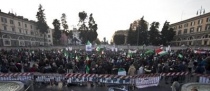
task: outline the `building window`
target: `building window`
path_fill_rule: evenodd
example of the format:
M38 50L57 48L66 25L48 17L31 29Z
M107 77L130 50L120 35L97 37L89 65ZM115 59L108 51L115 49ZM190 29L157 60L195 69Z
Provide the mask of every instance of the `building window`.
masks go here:
M205 30L210 30L210 24L206 24Z
M194 27L192 28L190 28L190 33L193 33L194 31Z
M4 26L4 30L7 30L7 26Z
M26 34L28 34L28 31L26 29Z
M12 20L10 20L10 24L14 24L14 21Z
M18 25L21 26L21 24L22 23L18 22Z
M31 29L31 35L34 35L34 33Z
M13 27L11 27L13 32L15 31L15 28Z
M188 33L187 32L187 29L184 29L184 34Z
M178 33L179 36L181 34L181 30L179 30Z
M175 25L174 30L176 30L176 26Z
M205 45L207 45L207 41L205 39L204 44Z
M33 28L31 24L31 30Z
M9 39L3 39L4 46L11 46L11 40Z
M1 18L1 22L4 22L4 18L2 16Z
M50 38L50 35L48 35L48 38Z
M23 30L19 29L19 32L22 33L22 31Z
M27 24L25 24L26 29L27 28Z
M198 24L202 24L202 20L203 21L201 18L199 21L198 19Z
M200 32L202 28L203 27L199 26L197 28L197 32Z
M51 40L48 41L51 42Z
M4 23L7 23L7 18L5 18L1 17L1 21Z
M194 20L192 23L191 21L191 26L194 26L195 24Z
M182 25L179 25L179 29L182 28Z
M188 27L188 23L186 23L185 22L184 27Z

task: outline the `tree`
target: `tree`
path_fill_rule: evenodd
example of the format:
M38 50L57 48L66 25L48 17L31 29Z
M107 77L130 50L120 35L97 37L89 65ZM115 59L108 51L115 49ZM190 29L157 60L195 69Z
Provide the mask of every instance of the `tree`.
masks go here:
M169 24L171 23L166 21L164 24L164 25L161 32L161 43L164 45L168 45L171 40L173 40L173 38L175 35L175 30L174 32L173 28L169 28Z
M89 23L89 31L91 36L89 36L88 40L89 38L89 41L93 42L92 41L96 40L98 35L97 30L98 28L96 23L95 22L94 17L93 19L93 14L91 13L90 15L88 25Z
M54 19L53 23L52 23L54 27L53 40L55 45L59 45L60 43L61 34L60 25L60 21L58 19Z
M137 30L135 31L137 34L137 43L135 44L139 45L143 45L146 44L147 46L148 42L148 25L147 21L144 20L144 17L142 17L139 21L138 25L139 24L137 27Z
M132 24L130 24L130 27L128 31L128 36L127 40L128 44L133 45L135 45L137 42L136 38L137 40L137 33L136 32L132 30Z
M158 30L159 26L159 22L153 22L151 25L149 33L149 43L153 45L159 45L160 39L160 35Z
M68 25L66 19L66 15L67 14L63 13L61 18L61 22L65 33L66 32L67 34L68 29Z
M79 12L79 16L80 20L79 19L79 24L81 24L81 25L79 29L80 33L80 38L82 39L82 43L84 44L88 41L92 42L97 39L98 34L97 31L98 28L96 23L95 22L94 17L93 19L93 14L90 14L89 20L88 23L88 28L85 23L87 23L85 21L87 17L87 14L84 10L83 12Z
M43 9L41 4L40 3L37 14L36 15L38 21L37 22L37 28L39 29L40 33L44 34L44 44L45 46L46 38L46 33L48 33L48 30L49 28L47 24L45 19L46 19L44 11L44 9Z
M114 39L113 39L115 44L118 45L123 45L124 44L125 36L123 35L114 35Z

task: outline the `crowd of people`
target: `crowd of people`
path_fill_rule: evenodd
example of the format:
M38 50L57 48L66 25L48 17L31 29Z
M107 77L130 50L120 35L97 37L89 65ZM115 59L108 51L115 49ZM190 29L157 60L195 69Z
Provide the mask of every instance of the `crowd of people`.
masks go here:
M124 68L128 75L137 75L155 73L183 72L195 73L202 74L207 73L205 74L210 74L210 61L209 52L205 49L206 53L194 53L193 49L188 48L188 49L177 50L168 52L166 55L160 55L156 54L154 49L154 53L146 54L146 50L139 50L135 53L130 53L126 50L117 51L105 50L101 51L87 52L83 50L67 50L63 49L43 50L38 49L34 50L26 49L16 49L6 50L2 49L0 52L0 69L2 73L28 72L54 73L64 74L67 73L78 73L101 74L118 74L118 70ZM172 79L172 83L175 80L182 82L186 78L178 76L174 76ZM168 77L165 77L165 83L168 84L169 82Z

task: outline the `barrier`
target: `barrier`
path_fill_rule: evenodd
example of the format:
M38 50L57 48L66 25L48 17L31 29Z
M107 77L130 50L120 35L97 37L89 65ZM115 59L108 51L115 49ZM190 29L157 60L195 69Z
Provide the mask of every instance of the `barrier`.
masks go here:
M6 73L4 74L0 73L0 80L3 81L19 81L32 80L33 77L31 73Z
M74 73L66 74L48 73L9 73L3 74L5 73L0 73L0 80L3 81L9 81L14 80L23 81L32 80L35 82L62 82L71 83L75 83L96 82L108 84L124 84L129 85L133 84L134 85L138 88L141 88L153 86L158 86L160 81L160 78L166 76L184 76L190 74L187 72L173 72L171 73L165 73L151 74L147 74L131 76L118 75L106 74L86 74ZM203 77L202 79L204 79Z

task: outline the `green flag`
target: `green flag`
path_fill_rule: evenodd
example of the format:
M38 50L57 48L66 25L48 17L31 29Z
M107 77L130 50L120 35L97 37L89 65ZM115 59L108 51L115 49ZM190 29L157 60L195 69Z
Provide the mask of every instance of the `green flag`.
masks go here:
M178 56L179 58L183 58L183 55L179 54Z
M86 73L89 73L90 69L86 64Z
M154 50L148 50L143 54L148 55L155 53L154 52Z
M88 40L87 45L91 45L91 44Z
M96 51L100 51L100 47L96 47Z
M89 57L87 55L86 60L89 60Z

